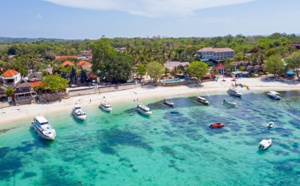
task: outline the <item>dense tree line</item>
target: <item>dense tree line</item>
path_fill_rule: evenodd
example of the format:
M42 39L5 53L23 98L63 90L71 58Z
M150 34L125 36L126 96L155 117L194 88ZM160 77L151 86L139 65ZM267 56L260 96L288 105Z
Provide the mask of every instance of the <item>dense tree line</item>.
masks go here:
M295 51L295 48L288 44L295 42L300 42L300 37L293 34L275 33L269 36L249 36L237 35L235 36L229 35L222 37L202 38L198 37L182 38L167 38L163 37L141 38L102 38L98 40L66 41L59 41L55 40L45 41L4 43L0 44L0 68L13 68L26 75L29 69L35 69L39 70L45 68L48 64L56 68L63 61L54 59L56 55L77 55L81 54L83 50L93 49L93 71L104 77L109 78L115 81L125 81L129 71L131 71L133 66L136 66L139 74L143 74L147 65L151 62L155 61L162 64L167 60L178 61L198 61L199 57L196 51L204 47L229 47L235 50L236 54L235 59L229 59L225 60L225 65L233 61L251 61L252 65L261 64L266 60L272 56L287 57ZM10 59L10 55L15 55L14 59ZM117 52L116 48L123 48ZM296 65L291 63L290 67ZM58 74L61 71L57 70Z

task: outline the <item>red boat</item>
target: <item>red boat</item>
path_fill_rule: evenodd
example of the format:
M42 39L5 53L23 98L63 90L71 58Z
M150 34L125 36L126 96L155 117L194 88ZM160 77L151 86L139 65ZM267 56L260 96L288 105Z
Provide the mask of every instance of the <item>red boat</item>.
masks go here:
M221 128L225 126L225 124L223 123L217 122L219 123L214 123L209 126L212 128Z

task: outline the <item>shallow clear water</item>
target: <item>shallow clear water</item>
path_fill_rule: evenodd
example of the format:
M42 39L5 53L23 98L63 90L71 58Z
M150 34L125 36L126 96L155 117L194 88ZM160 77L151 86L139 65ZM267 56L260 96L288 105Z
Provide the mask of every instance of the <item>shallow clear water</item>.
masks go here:
M171 100L176 104L174 109L152 100L143 103L152 108L153 115L149 117L139 114L134 110L136 103L132 103L113 105L112 113L106 113L95 106L91 106L82 108L88 113L88 120L83 122L74 119L70 114L71 110L46 116L57 131L57 138L51 142L40 139L30 125L32 118L9 126L0 126L0 185L97 185L243 185L300 185L300 105L299 92L286 92L281 94L283 99L279 101L271 100L264 94L247 94L240 98L236 98L225 95L205 96L213 105L205 106L194 101L196 97L178 98ZM273 139L273 145L265 151L258 150L258 145L261 139ZM228 98L239 103L238 108L231 108L221 104L222 100ZM220 129L210 129L209 124L220 121L224 122L226 126ZM266 124L271 121L275 122L275 127L267 129Z

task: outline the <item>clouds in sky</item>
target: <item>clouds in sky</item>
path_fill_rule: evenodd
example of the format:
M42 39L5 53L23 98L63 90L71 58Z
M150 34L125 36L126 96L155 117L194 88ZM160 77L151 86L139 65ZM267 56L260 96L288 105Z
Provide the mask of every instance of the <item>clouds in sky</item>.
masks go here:
M150 17L169 17L171 16L180 17L193 15L195 11L202 9L209 8L232 5L254 1L256 0L125 0L65 0L45 0L45 1L68 7L89 9L96 10L112 10L117 11L126 12L133 15L138 15Z

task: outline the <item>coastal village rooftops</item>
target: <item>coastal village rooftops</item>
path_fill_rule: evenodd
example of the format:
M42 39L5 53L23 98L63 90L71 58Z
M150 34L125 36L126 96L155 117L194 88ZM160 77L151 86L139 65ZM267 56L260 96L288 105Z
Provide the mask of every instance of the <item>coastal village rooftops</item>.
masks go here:
M5 71L2 75L4 77L13 77L13 76L18 74L20 73L16 71L11 69L9 69Z
M63 59L76 58L77 60L77 56L55 56L55 59Z
M64 67L67 66L73 66L75 65L71 62L69 61L65 61L61 64L59 65Z
M216 48L206 47L208 48L203 48L197 51L200 52L234 52L234 50L230 48Z
M32 88L40 86L38 87L40 87L44 85L45 84L41 81L36 81L38 82L31 82L29 83Z
M80 61L80 63L79 61L77 65L82 67L85 66L91 66L93 65L89 62L85 61Z

